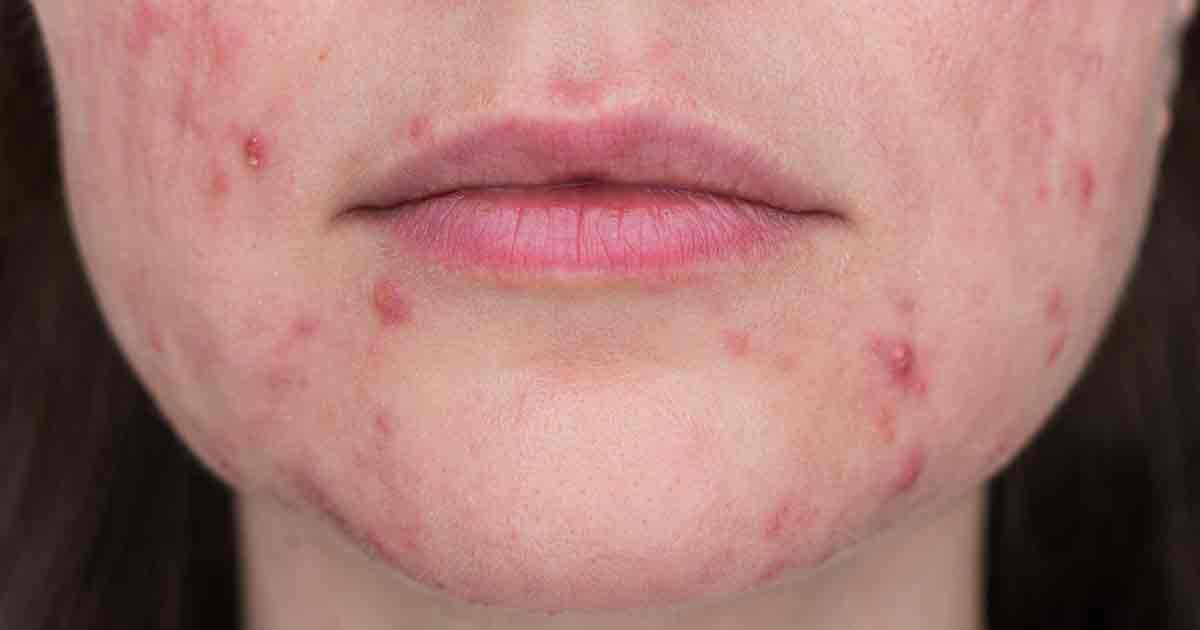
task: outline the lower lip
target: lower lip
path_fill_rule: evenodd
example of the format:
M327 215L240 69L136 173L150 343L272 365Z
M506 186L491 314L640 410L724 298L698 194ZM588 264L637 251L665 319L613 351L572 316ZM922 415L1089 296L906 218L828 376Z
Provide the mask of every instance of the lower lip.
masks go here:
M485 188L461 191L408 204L389 211L389 229L399 241L444 264L518 275L631 275L682 270L766 253L793 238L801 227L819 213L785 211L729 197L679 190L596 184L526 188Z

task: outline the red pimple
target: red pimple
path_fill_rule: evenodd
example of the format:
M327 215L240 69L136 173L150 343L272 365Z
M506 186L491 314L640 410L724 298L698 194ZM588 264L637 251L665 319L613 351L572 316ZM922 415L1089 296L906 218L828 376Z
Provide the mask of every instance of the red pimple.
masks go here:
M257 171L266 165L266 147L265 142L261 135L257 134L251 134L243 141L243 152L247 166Z
M412 319L412 308L404 292L404 288L398 281L385 279L380 281L375 285L372 295L372 304L382 324L391 327L406 324Z
M722 333L723 346L730 356L737 358L744 357L749 351L750 342L748 333L740 331L727 330Z
M917 361L915 352L910 342L903 340L893 340L877 339L871 343L872 352L881 363L886 371L890 381L896 386L901 388L910 393L920 395L926 393L927 387L917 368Z

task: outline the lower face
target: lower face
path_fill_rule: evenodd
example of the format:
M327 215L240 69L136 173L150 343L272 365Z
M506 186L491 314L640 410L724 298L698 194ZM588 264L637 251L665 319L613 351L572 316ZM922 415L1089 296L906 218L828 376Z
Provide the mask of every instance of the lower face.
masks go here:
M36 2L54 73L73 225L94 287L115 337L171 425L194 452L239 494L291 506L406 578L465 600L536 609L634 607L740 592L785 575L812 573L834 557L979 488L1037 430L1077 377L1114 307L1143 232L1172 68L1170 3L1141 1L932 3L904 0L695 6L655 3L634 9L547 6L536 11L409 1L367 10L360 2ZM404 210L354 211L381 175L480 125L595 125L670 118L735 134L814 191L828 220L772 219L769 247L635 268L561 269L480 256L465 266L396 235Z

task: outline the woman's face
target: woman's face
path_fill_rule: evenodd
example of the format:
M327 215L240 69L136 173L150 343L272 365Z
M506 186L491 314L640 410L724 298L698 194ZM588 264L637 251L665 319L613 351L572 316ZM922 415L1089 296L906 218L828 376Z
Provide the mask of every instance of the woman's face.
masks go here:
M56 85L73 225L101 305L116 338L171 425L202 459L248 501L277 501L327 527L403 576L463 599L529 608L617 608L733 593L781 576L809 574L840 554L976 491L1040 426L1077 377L1114 307L1142 236L1174 69L1172 41L1183 9L1165 0L942 2L882 0L621 3L118 0L86 3L38 0ZM463 191L396 208L402 200L468 187Z

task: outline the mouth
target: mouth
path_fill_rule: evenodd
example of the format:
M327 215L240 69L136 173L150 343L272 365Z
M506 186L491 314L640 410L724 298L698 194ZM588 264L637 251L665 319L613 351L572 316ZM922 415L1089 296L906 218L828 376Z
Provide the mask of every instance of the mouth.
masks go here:
M646 276L715 268L774 255L820 226L846 222L845 216L831 209L827 192L768 159L761 147L714 126L655 113L616 114L582 121L538 118L512 118L490 121L447 137L386 170L352 212L380 224L389 241L414 255L455 270L491 272L512 279Z

